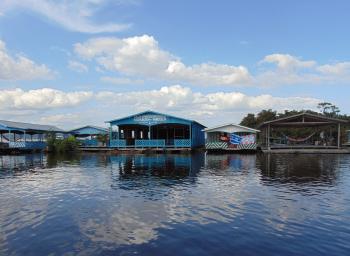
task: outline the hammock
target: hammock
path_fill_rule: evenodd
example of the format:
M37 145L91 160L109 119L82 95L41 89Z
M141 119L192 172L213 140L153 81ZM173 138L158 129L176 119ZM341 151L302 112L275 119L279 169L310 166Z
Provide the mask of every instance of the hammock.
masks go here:
M303 138L295 138L284 135L287 139L288 140L292 142L304 142L311 138L314 134L315 135L316 132L313 133L307 137Z

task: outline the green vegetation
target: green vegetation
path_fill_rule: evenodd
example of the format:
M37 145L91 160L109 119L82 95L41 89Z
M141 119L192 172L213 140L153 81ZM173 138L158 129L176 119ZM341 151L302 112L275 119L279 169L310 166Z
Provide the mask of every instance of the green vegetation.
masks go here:
M323 102L318 104L317 108L321 111L319 112L321 113L310 110L304 110L300 111L294 110L290 111L286 110L280 113L271 109L263 110L256 114L250 113L245 116L240 123L241 125L253 128L257 128L261 124L264 122L273 120L298 114L305 112L318 115L325 115L323 116L338 118L348 120L350 121L350 116L345 115L341 115L338 107L328 102Z
M97 140L102 143L103 146L107 145L108 139L108 134L101 134L97 135Z
M75 151L78 149L79 145L79 143L74 136L69 136L68 138L60 139L55 137L57 136L53 133L49 133L48 135L47 133L47 139L48 151L53 152L70 152Z
M250 113L245 116L240 123L241 125L257 129L259 129L259 125L265 122L294 115L299 114L304 112L317 115L323 115L329 117L342 119L350 121L350 116L346 115L341 115L338 107L328 102L323 102L318 104L317 108L319 109L319 112L314 111L310 110L304 110L300 111L294 110L290 111L286 110L280 113L271 109L263 110L256 114ZM281 138L287 135L293 137L306 137L315 132L319 133L325 129L324 127L320 128L303 127L299 128L293 127L288 128L286 127L282 127L271 131L271 136L277 138ZM346 137L345 134L346 127L342 127L341 130L343 140ZM335 127L331 132L333 137L335 137L337 132Z

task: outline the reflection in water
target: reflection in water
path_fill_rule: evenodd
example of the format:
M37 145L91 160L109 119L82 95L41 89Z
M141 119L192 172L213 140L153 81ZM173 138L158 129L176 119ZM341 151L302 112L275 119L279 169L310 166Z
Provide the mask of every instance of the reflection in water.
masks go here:
M0 175L4 175L6 172L11 171L25 171L37 168L42 168L44 164L44 158L43 154L27 154L25 155L19 155L15 157L13 156L6 155L2 156L0 154L0 169L2 172L1 171Z
M341 158L337 154L325 156L314 154L297 155L281 154L258 154L258 166L261 170L263 177L263 181L271 182L292 183L297 183L301 186L304 182L308 184L313 183L318 184L331 185L335 183L337 179Z
M349 250L350 228L348 224L350 220L350 157L345 155L217 155L198 153L190 155L165 154L147 155L119 155L97 154L0 156L0 255L62 255L131 254L160 255L230 255L234 252L240 255L322 255L330 252L334 255L344 255Z
M247 170L255 168L256 162L256 155L249 155L228 154L229 155L223 154L217 154L219 155L212 154L208 154L206 157L206 164L208 168L224 170L229 169L241 171L242 170Z

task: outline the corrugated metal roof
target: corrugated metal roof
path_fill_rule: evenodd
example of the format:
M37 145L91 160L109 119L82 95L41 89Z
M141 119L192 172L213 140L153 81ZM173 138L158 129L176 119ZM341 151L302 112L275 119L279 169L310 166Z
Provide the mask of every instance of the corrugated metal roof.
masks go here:
M0 120L0 125L4 126L4 127L12 129L25 130L44 131L45 131L64 132L65 131L55 126L49 125L44 125L27 123L10 121L4 120Z
M326 121L337 123L349 123L349 121L347 120L336 118L329 117L321 114L313 114L305 112L304 112L302 113L301 113L285 117L276 119L269 121L264 122L260 124L259 123L259 127L262 127L268 124L278 123L279 122L284 121L288 121L288 120L303 116ZM304 123L307 124L307 122Z
M89 125L85 125L87 126L84 126L70 130L67 132L72 132L83 129L88 128L92 128L98 130L104 131L107 132L109 131L108 128L101 127L97 126Z
M104 122L107 123L112 123L131 118L138 116L140 116L146 114L153 114L166 116L181 120L183 120L187 122L196 123L201 126L203 127L207 127L202 124L197 122L198 121L183 118L167 114L154 111L150 110L146 110L148 111L145 111L135 114L120 118Z
M242 132L247 131L249 131L255 133L260 132L260 130L255 129L248 127L237 124L231 123L227 124L225 124L213 127L208 127L210 128L203 129L203 131L208 132L210 132L214 130L220 130L218 129L226 127L230 126L235 127L242 129Z

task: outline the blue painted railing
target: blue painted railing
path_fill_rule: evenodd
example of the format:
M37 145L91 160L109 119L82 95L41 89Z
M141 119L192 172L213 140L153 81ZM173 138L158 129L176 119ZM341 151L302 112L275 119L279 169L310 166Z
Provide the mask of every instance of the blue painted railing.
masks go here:
M95 139L88 139L84 140L80 140L82 146L89 147L97 147L98 145L98 141Z
M140 148L147 147L157 147L162 148L160 147L165 147L165 140L135 140L135 147L142 147Z
M27 149L37 149L41 150L45 149L46 145L47 145L46 142L37 141L31 142L33 141L29 142L19 141L21 142L9 142L9 148Z
M177 147L191 147L191 140L189 139L175 139L174 142L174 146Z
M126 147L126 140L110 140L110 147Z
M173 147L178 148L187 148L191 147L191 140L189 139L175 139L173 144L171 145L166 144L166 140L158 139L152 139L150 140L135 140L134 145L127 145L126 140L111 140L110 143L110 147L114 147L121 148L125 147L146 148L152 148L150 147L157 148Z

